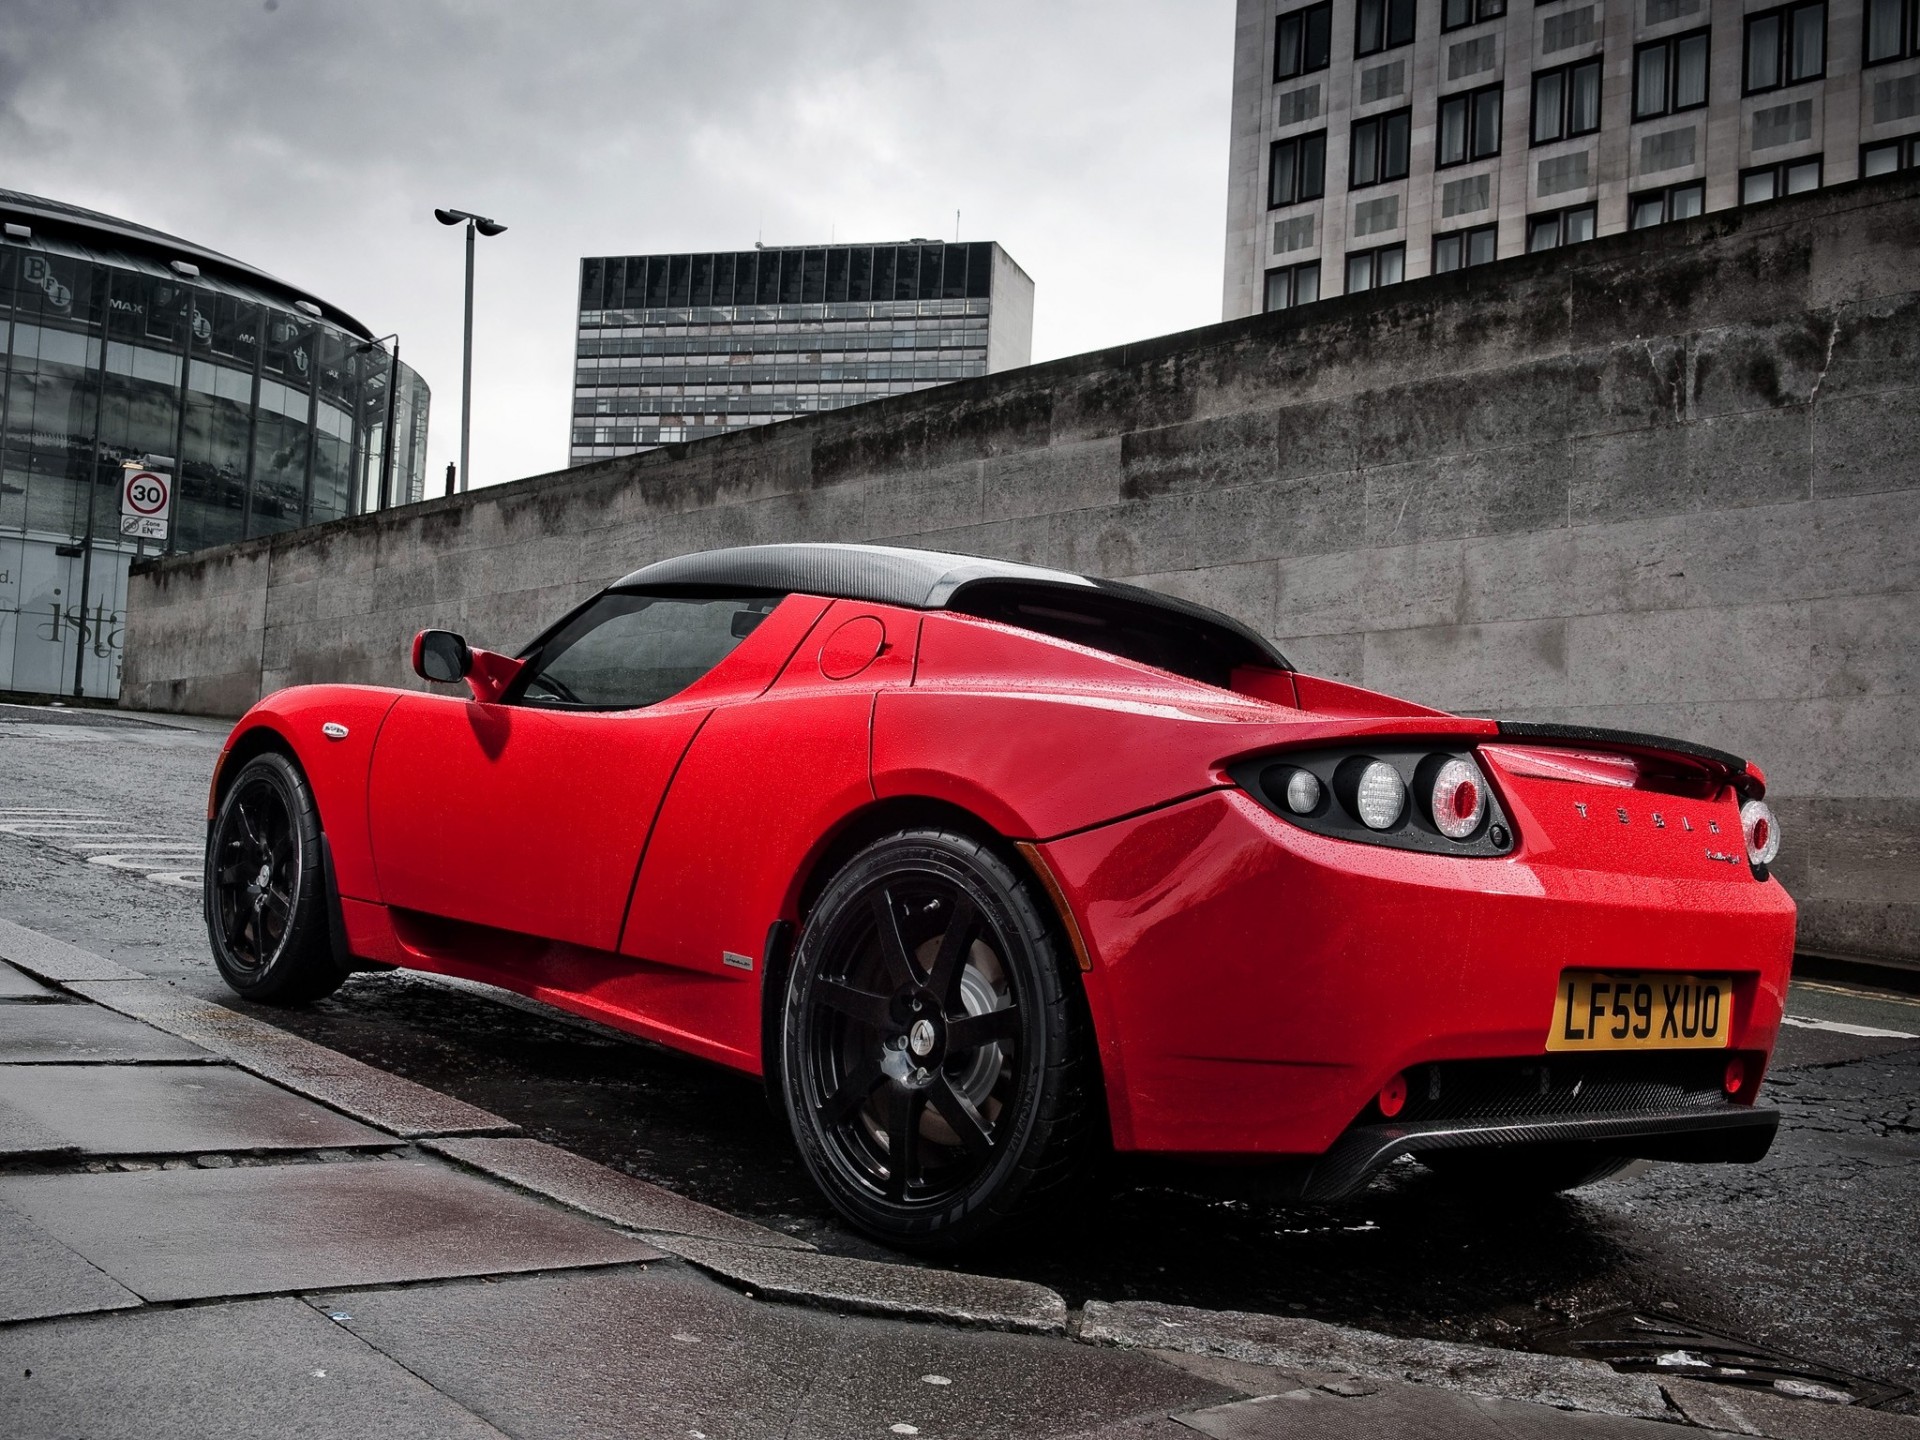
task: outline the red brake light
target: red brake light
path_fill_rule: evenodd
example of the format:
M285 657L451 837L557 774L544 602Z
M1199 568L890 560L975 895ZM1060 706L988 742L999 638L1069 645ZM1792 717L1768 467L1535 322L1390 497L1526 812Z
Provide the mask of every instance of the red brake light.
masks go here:
M1446 761L1434 774L1428 804L1435 827L1444 835L1456 841L1468 839L1478 828L1487 810L1484 784L1477 769L1466 760L1455 758Z
M1389 1120L1395 1117L1404 1109L1408 1095L1408 1086L1404 1073L1397 1073L1387 1081L1377 1096L1377 1105L1382 1115Z
M1723 1086L1725 1093L1731 1096L1737 1096L1746 1084L1746 1066L1743 1057L1736 1056L1729 1059L1726 1065Z

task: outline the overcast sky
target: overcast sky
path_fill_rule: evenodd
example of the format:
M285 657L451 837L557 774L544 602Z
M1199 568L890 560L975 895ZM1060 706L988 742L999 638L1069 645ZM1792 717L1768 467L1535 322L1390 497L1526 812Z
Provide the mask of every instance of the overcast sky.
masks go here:
M927 237L961 238L999 240L1037 282L1033 356L1041 360L1217 321L1221 294L1233 0L974 0L939 4L886 0L711 0L4 0L0 5L0 185L97 208L219 249L313 292L401 343L433 390L429 493L458 447L461 235L431 219L435 205L488 213L512 228L479 246L472 479L486 485L566 464L577 262L584 255Z

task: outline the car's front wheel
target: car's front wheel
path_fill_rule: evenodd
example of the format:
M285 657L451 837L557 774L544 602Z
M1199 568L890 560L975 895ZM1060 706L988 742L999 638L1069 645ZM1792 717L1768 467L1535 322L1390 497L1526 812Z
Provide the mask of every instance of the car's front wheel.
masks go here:
M244 998L271 1004L302 1004L332 993L348 976L333 955L317 808L304 775L286 756L270 751L250 759L237 773L221 801L209 840L203 889L206 924L216 964L225 982Z
M827 886L804 924L783 996L781 1070L787 1117L808 1170L838 1210L860 1228L898 1247L926 1248L960 1244L995 1226L1031 1216L1081 1171L1101 1128L1096 1066L1084 1004L1063 963L1046 903L1006 858L967 835L918 829L890 836L861 851Z

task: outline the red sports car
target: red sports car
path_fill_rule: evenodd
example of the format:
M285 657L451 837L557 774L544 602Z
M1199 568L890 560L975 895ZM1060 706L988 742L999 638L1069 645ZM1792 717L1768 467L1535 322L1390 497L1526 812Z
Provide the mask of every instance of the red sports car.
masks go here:
M1564 1189L1634 1159L1755 1160L1769 1147L1778 1115L1754 1102L1783 1012L1796 909L1768 869L1780 842L1759 769L1729 753L1647 735L1455 716L1296 671L1262 637L1223 614L1128 585L989 559L861 545L776 545L700 553L641 568L568 614L512 659L433 630L414 640L413 669L462 695L318 684L268 696L234 730L213 776L205 896L212 950L229 985L261 1002L311 1001L368 964L436 971L501 986L766 1079L814 1178L844 1216L897 1245L953 1243L1039 1207L1099 1149L1263 1162L1303 1201L1338 1199L1401 1154L1473 1179Z

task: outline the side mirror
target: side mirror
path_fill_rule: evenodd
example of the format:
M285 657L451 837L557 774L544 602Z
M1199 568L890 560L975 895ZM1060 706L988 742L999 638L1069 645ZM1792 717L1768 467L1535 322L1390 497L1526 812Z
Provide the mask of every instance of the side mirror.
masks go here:
M419 632L414 638L412 650L412 669L422 678L435 683L457 683L467 677L473 666L473 654L463 637L451 631L430 629Z

